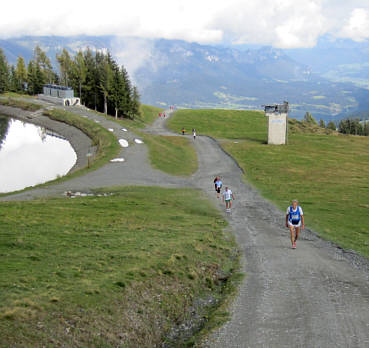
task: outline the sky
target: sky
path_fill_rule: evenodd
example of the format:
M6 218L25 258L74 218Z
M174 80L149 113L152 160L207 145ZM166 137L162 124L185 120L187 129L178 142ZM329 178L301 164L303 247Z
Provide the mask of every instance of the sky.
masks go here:
M291 48L314 47L320 36L327 35L333 38L346 38L358 41L363 41L369 38L369 0L154 0L121 0L87 1L63 0L59 1L29 0L18 0L1 3L0 39L29 35L40 36L56 35L60 36L91 35L97 36L102 35L131 36L142 38L180 39L203 44L253 44L270 45L280 48Z

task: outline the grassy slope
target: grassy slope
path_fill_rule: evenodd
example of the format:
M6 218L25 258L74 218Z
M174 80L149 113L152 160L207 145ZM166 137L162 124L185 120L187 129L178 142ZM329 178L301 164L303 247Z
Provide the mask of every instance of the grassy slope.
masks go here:
M116 119L112 116L107 116L104 114L96 111L92 111L100 116L116 122L120 124L124 127L131 128L133 131L136 130L142 129L149 125L153 123L157 117L158 113L164 109L153 106L141 104L140 111L140 116L133 118L135 119L121 118Z
M221 269L226 275L234 268L238 258L230 258L234 253L235 243L222 233L225 224L216 209L196 191L182 189L134 188L114 189L115 195L106 197L89 197L73 199L51 199L26 202L8 202L0 204L0 215L2 226L0 234L0 318L1 346L57 346L62 345L111 347L120 345L149 347L160 343L170 327L175 323L180 323L185 318L194 297L205 296L211 291L221 298L222 285L217 280Z
M266 118L263 113L256 111L248 111L220 110L178 110L175 114L168 122L168 127L173 131L179 133L183 126L187 132L191 132L192 128L196 128L198 135L204 134L212 136L216 138L241 139L265 140L266 124Z
M188 176L196 172L198 165L196 152L193 146L187 138L183 138L176 136L157 136L145 134L141 134L149 148L149 155L152 166L169 174L183 176Z
M225 149L236 159L246 172L245 176L268 198L274 202L284 211L292 198L298 198L305 211L307 225L319 231L321 236L331 240L346 248L354 249L369 258L369 207L368 203L369 191L368 179L369 175L369 137L340 136L333 132L328 136L317 128L292 121L289 141L289 146L265 146L267 138L266 119L259 114L245 111L203 110L186 111L177 112L170 126L176 128L180 125L196 127L200 133L229 139L222 142ZM232 125L233 129L227 126L222 133L222 124ZM242 139L235 144L233 138Z
M33 112L41 109L43 107L39 104L33 103L15 99L8 97L9 98L0 99L0 105L8 106L11 107L20 108L20 109Z

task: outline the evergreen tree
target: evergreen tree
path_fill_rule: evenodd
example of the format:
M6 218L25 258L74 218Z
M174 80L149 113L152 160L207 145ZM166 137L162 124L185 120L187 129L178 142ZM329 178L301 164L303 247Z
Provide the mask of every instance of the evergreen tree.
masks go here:
M326 127L325 123L323 119L320 119L319 124L320 127L322 128L326 128Z
M134 86L132 90L131 100L130 115L132 119L136 116L140 114L140 101L139 103L140 96L138 90L136 86Z
M46 81L44 80L45 76L41 70L40 66L34 60L30 60L27 71L28 91L29 94L34 95L41 93L42 93L42 88Z
M310 112L306 112L304 116L304 122L311 124L315 124L316 125L317 123L313 116L312 116Z
M364 123L363 131L363 135L367 136L365 137L369 136L369 121L365 120Z
M9 77L9 90L12 92L18 92L20 91L18 81L16 74L16 71L14 65L12 65L10 66Z
M4 53L2 49L0 47L0 94L8 91L9 89L9 68L7 60Z
M72 84L75 89L78 90L78 94L79 98L83 99L82 96L82 85L85 83L86 79L86 75L87 71L84 57L82 51L80 50L76 55L73 60L71 69L72 75Z
M57 82L55 80L56 74L53 72L51 62L44 51L37 45L34 50L34 59L38 68L43 76L42 79L45 83L49 83L49 84Z
M60 55L56 55L57 60L59 64L60 76L60 82L62 85L69 86L70 79L72 74L73 67L72 64L73 62L70 56L68 51L64 48L61 54Z
M106 55L103 55L100 57L101 59L98 66L99 72L99 87L101 92L103 96L104 104L104 114L108 114L108 98L112 91L113 78L112 61L110 54Z
M120 107L121 114L125 117L132 117L131 114L130 110L131 106L131 100L132 90L131 83L129 78L128 73L124 67L125 66L121 66L120 72L123 84L122 87L121 91L122 97L122 101Z
M92 108L96 108L95 95L95 88L96 62L91 50L88 48L84 53L85 76L85 82L83 85L82 90L83 98L87 107Z
M19 56L17 59L16 69L15 70L17 81L18 87L18 91L23 91L25 90L25 86L27 82L27 71L25 65L25 63L23 57Z
M330 121L327 125L327 129L333 130L336 131L336 126L334 122L332 121Z
M112 61L112 78L111 89L109 97L110 102L112 106L115 118L117 118L122 115L120 114L123 96L124 95L120 92L123 90L123 79L120 70L115 61Z

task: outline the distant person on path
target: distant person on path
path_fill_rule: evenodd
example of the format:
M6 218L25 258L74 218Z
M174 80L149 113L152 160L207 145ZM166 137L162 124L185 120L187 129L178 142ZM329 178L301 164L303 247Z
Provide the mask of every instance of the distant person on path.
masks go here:
M304 229L304 219L303 212L302 208L298 205L298 201L293 199L292 204L292 205L287 208L286 217L286 227L290 229L292 248L296 250L296 241L298 238L300 230L300 228Z
M196 139L196 130L194 129L192 129L192 132L194 140Z
M181 131L183 136L185 133L185 128L183 127Z
M217 193L217 198L220 198L220 195L222 186L222 182L219 176L216 178L215 185L215 189Z
M226 207L226 212L230 212L231 210L232 204L232 200L236 199L234 197L234 196L233 192L227 187L225 187L225 191L223 193L223 204L225 201Z
M214 182L215 190L216 192L217 190L216 182L219 178L220 177L216 176L213 182Z

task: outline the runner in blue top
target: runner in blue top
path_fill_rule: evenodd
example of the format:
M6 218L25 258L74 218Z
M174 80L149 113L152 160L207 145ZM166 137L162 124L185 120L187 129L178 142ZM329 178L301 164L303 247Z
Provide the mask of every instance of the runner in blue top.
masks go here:
M287 208L286 217L286 227L290 229L292 248L296 250L296 241L298 238L300 230L300 228L304 229L304 219L303 212L302 208L298 205L298 201L297 200L293 200L291 206Z

